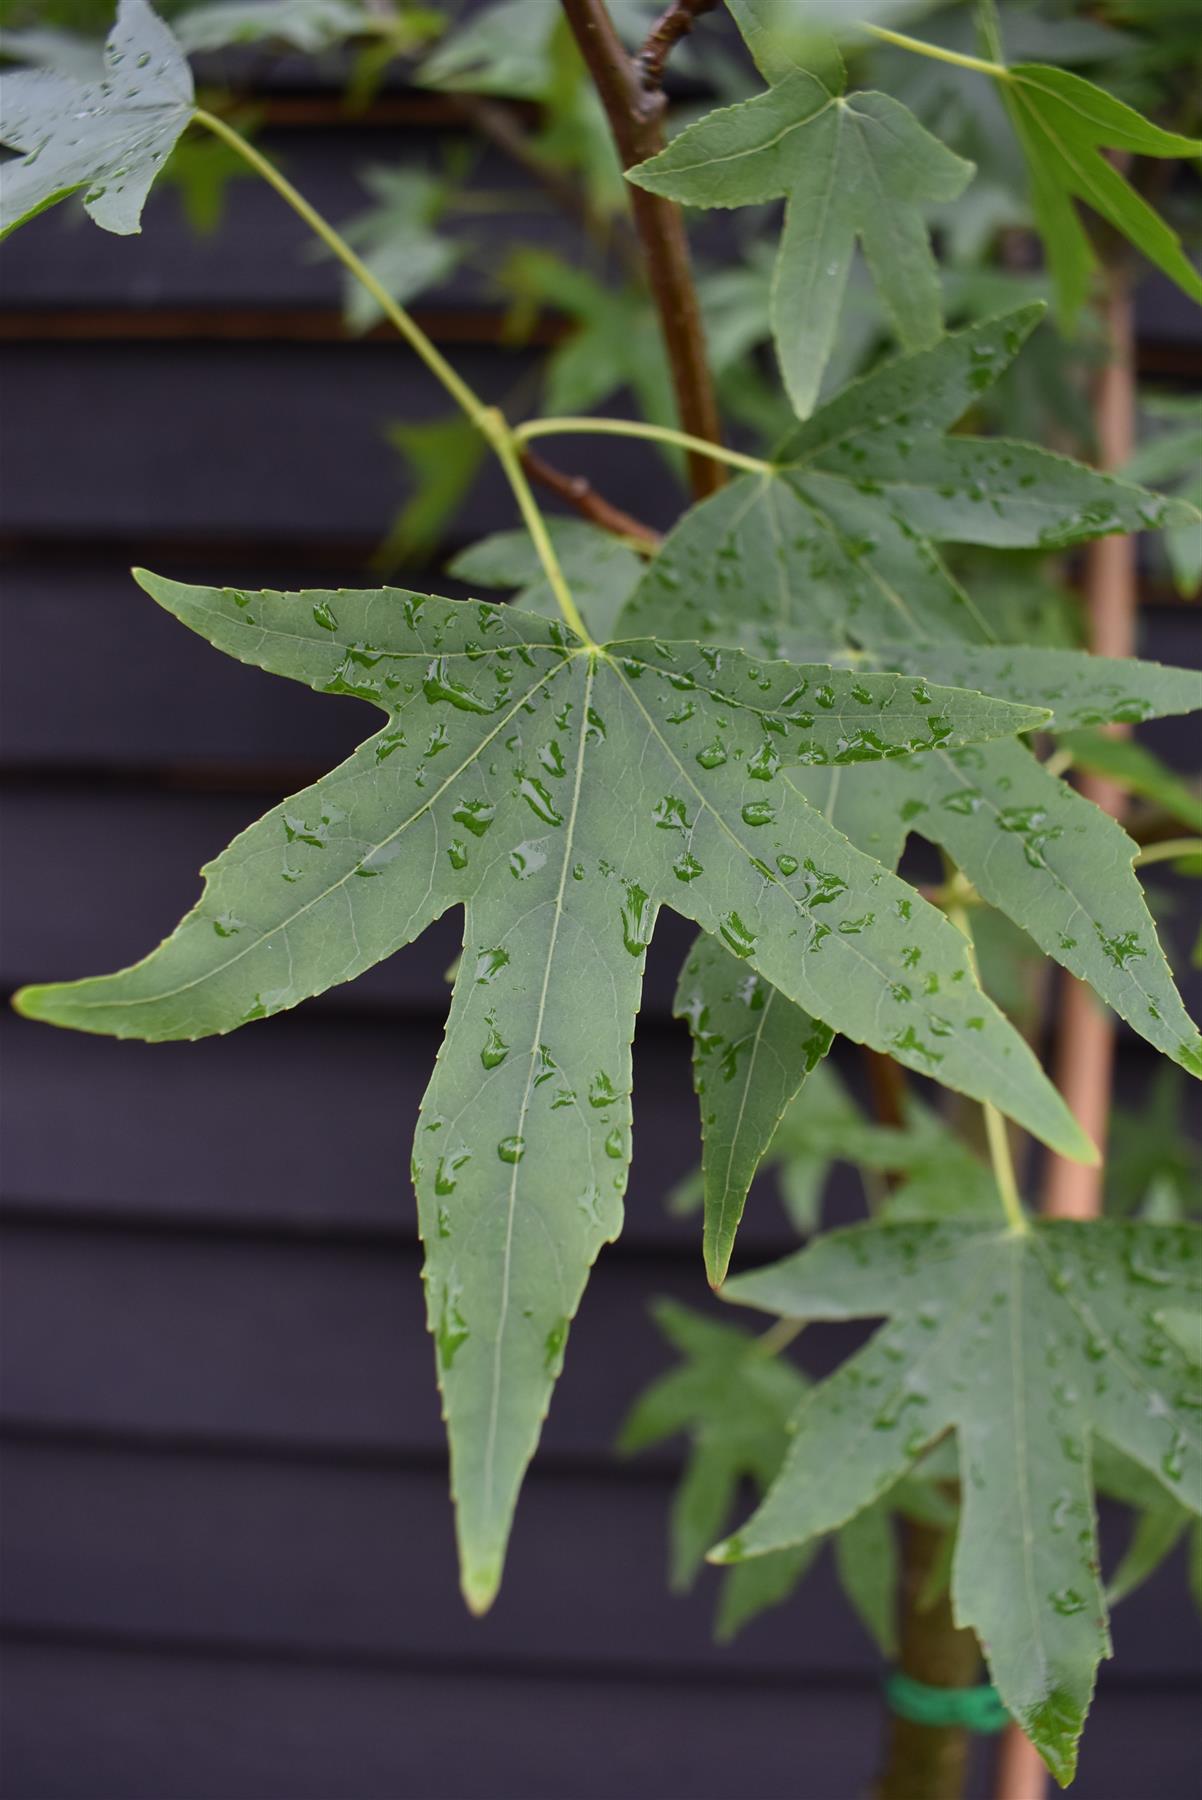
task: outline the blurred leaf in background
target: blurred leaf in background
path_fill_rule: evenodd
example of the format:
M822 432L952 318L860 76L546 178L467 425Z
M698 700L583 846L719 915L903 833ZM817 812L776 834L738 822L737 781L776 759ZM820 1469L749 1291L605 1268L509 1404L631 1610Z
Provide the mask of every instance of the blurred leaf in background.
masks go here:
M1202 511L1202 398L1191 395L1145 394L1140 399L1141 414L1154 424L1124 471L1129 477L1156 490L1183 498ZM1163 544L1177 589L1186 598L1195 598L1202 587L1202 522L1192 521L1170 528L1163 535Z
M405 461L414 490L401 508L375 558L376 566L388 572L407 560L420 563L430 558L477 476L488 448L472 421L458 412L433 420L415 423L397 422L386 428L386 439Z
M761 1494L778 1473L788 1444L790 1419L811 1386L803 1374L779 1355L772 1331L757 1339L742 1329L665 1300L656 1304L653 1317L681 1360L641 1394L620 1430L619 1449L628 1456L684 1434L690 1441L686 1464L673 1501L669 1529L671 1587L678 1593L692 1588L710 1546L727 1526L747 1484ZM955 1520L955 1504L929 1479L911 1475L833 1534L836 1570L850 1604L884 1658L896 1650L897 1556L895 1512L948 1528ZM762 1612L790 1598L821 1547L818 1540L723 1571L714 1629L719 1641L727 1642Z
M408 166L386 167L373 164L360 171L359 179L372 198L372 205L342 226L343 234L384 289L402 306L426 289L446 279L460 263L467 246L437 230L455 193L453 175L439 176ZM343 278L344 314L352 330L363 333L384 317L378 301L347 273Z

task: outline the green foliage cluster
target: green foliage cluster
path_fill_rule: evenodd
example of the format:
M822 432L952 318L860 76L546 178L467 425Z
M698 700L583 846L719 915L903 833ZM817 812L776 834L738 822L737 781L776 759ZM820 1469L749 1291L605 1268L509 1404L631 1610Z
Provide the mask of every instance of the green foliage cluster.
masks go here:
M675 1200L701 1206L705 1273L731 1302L779 1316L764 1338L675 1306L658 1314L679 1361L634 1407L622 1437L627 1452L684 1433L691 1447L671 1526L673 1583L687 1586L705 1557L729 1565L718 1610L724 1636L790 1594L827 1537L852 1605L886 1654L893 1652L898 1517L943 1530L955 1617L978 1633L1002 1701L1066 1782L1109 1635L1093 1513L1097 1489L1126 1501L1136 1525L1108 1598L1131 1591L1201 1510L1197 1229L1183 1217L1198 1170L1174 1126L1175 1093L1116 1133L1107 1221L1032 1223L1017 1192L1005 1120L1069 1159L1097 1155L1030 1048L1042 959L1067 968L1180 1071L1202 1076L1202 1052L1145 899L1139 845L1065 778L1076 767L1116 779L1156 826L1202 833L1198 794L1143 747L1105 730L1202 706L1198 674L1079 649L1062 582L1066 554L1112 532L1159 531L1183 594L1202 579L1197 405L1150 394L1151 434L1128 471L1108 475L1060 453L1096 343L1081 324L1100 263L1137 254L1197 300L1188 192L1153 206L1145 173L1202 151L1179 76L1185 30L1168 0L1120 0L1089 12L938 8L921 43L867 18L836 43L830 10L802 34L768 0L729 0L751 59L740 64L698 34L688 53L725 103L691 118L628 182L697 210L731 209L737 258L701 262L697 286L719 395L752 449L711 452L736 472L663 540L540 513L522 459L534 439L597 429L645 438L681 467L682 435L602 107L555 0L499 0L462 23L345 0L223 0L177 8L174 32L145 0L124 0L102 45L94 12L70 4L36 19L5 7L3 232L72 196L109 232L137 232L149 189L167 171L201 227L215 226L232 169L264 175L346 269L349 327L392 322L443 383L458 411L394 435L422 480L391 541L396 554L433 546L490 451L507 474L524 529L476 543L450 572L514 599L458 601L392 587L278 593L194 587L138 572L149 597L226 655L379 710L383 721L345 764L273 808L207 867L200 900L157 951L117 974L25 989L22 1011L57 1025L155 1041L225 1033L350 979L460 908L465 947L413 1152L429 1314L447 1423L465 1597L479 1611L496 1595L515 1506L594 1260L619 1231L632 1140L631 1041L656 914L667 906L699 927L676 996L691 1033L702 1126L700 1175ZM369 209L336 232L220 112L198 106L187 54L265 43L311 52L350 44L361 90L404 54L424 86L537 105L516 153L575 213L586 249L578 263L526 245L496 273L517 335L547 306L576 324L545 366L546 405L572 416L632 394L640 420L506 419L472 393L403 307L476 253L445 221L488 203L462 155L438 172L366 170ZM798 1233L817 1240L776 1266L726 1278L753 1178L773 1168ZM891 1124L871 1124L826 1059L841 1035L934 1084ZM854 1317L886 1322L833 1376L812 1386L780 1352L803 1322ZM849 1230L822 1232L822 1187L834 1161L863 1171L870 1217ZM911 836L939 849L945 879L924 888L897 871ZM630 0L614 14L628 43L641 39L652 9ZM1013 266L1032 228L1044 245L1047 273ZM761 1496L752 1518L727 1536L745 1482ZM1180 867L1197 866L1198 839L1167 845Z

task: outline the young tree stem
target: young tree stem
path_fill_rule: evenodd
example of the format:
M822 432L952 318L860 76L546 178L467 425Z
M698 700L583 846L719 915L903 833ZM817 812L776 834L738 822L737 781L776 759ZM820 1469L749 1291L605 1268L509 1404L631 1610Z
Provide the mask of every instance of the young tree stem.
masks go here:
M683 217L678 204L632 186L630 193L633 214L661 327L682 426L691 438L719 443L720 425ZM603 0L562 0L564 12L605 110L623 168L642 162L663 148L663 94L644 86L637 60L628 54L617 35ZM718 490L726 478L720 463L693 451L688 460L693 493L700 498Z
M946 1589L932 1604L924 1604L924 1591L944 1548L944 1530L909 1520L904 1526L899 1665L904 1673L928 1686L942 1688L970 1687L980 1678L980 1651L974 1633L956 1626ZM889 1761L876 1789L875 1800L961 1800L967 1767L970 1735L963 1727L920 1724L896 1715L892 1716Z

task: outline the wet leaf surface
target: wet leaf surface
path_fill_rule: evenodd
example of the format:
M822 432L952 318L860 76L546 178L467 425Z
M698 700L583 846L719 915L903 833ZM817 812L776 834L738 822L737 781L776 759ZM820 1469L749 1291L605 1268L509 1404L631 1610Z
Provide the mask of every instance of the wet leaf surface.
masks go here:
M85 208L97 224L118 235L137 232L148 191L194 112L193 78L176 39L143 0L120 0L117 19L105 46L102 70L92 79L52 69L5 70L0 80L3 91L0 141L23 154L23 160L6 164L0 195L0 236L80 189Z
M1001 1697L1062 1782L1070 1779L1099 1660L1111 1652L1098 1561L1090 1459L1095 1436L1118 1449L1152 1476L1166 1497L1197 1512L1202 1504L1199 1370L1165 1325L1169 1311L1197 1313L1202 1277L1200 1233L1188 1226L1044 1222L1020 1236L968 1223L863 1226L839 1233L771 1268L732 1280L725 1291L731 1300L802 1319L886 1318L871 1342L800 1403L787 1462L757 1513L715 1555L729 1561L800 1547L877 1499L931 1443L953 1431L959 1458L962 1507L951 1585L957 1620L978 1632Z
M117 975L24 991L23 1011L63 1026L159 1040L226 1032L353 977L416 936L449 907L465 907L464 947L443 1048L422 1108L413 1163L427 1263L428 1304L451 1438L465 1590L477 1608L493 1598L521 1474L533 1450L588 1271L602 1244L618 1234L630 1149L630 1047L646 949L661 904L690 917L746 967L822 1023L890 1051L908 1066L994 1103L1069 1155L1090 1148L1024 1043L976 986L961 934L909 886L851 845L786 777L790 766L820 772L1030 727L1041 713L903 677L754 661L739 652L632 639L598 650L521 610L390 590L263 593L190 587L143 574L143 586L184 622L238 659L384 709L387 722L336 771L272 809L207 867L201 901L154 954Z

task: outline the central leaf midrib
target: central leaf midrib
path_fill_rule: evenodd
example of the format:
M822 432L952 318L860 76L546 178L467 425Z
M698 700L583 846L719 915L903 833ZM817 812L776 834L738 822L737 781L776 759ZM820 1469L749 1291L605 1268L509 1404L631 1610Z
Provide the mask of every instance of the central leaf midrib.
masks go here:
M560 876L556 893L553 922L530 1048L528 1070L515 1135L521 1141L532 1096L552 971L564 909L563 901L572 860L572 851L582 789L589 728L589 705L596 674L596 660L590 656L579 716L577 757L570 808L565 819ZM493 1347L493 1373L482 1474L486 1511L492 1511L497 1434L499 1426L504 1338L508 1318L512 1273L512 1259L517 1193L521 1163L518 1159L513 1165L506 1205L506 1224L498 1322Z

